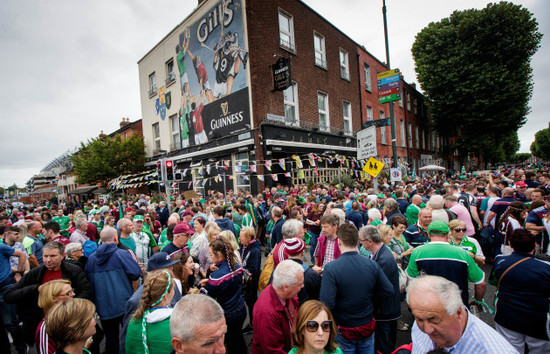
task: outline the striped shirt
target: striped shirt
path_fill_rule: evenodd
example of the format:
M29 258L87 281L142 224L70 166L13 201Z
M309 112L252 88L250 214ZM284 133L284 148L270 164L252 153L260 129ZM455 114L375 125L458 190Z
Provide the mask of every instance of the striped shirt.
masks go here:
M468 312L468 321L465 329L459 341L451 347L445 348L448 353L457 354L465 353L488 354L497 353L501 354L508 353L518 353L509 343L509 342L492 328L477 317ZM412 354L423 354L435 349L436 345L427 334L421 331L416 322L414 322L411 334L413 345Z

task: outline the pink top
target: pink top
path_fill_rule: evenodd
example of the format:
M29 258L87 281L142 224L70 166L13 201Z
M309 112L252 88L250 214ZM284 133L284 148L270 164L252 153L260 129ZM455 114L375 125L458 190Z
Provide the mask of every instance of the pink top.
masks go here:
M475 230L470 213L469 212L462 204L456 204L456 205L450 208L449 210L453 212L457 215L458 219L465 223L467 231L465 232L465 236L469 237L475 234Z

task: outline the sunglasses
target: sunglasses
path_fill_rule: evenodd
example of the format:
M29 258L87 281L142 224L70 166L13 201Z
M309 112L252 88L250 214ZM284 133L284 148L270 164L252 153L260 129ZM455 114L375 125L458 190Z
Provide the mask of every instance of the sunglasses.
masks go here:
M328 320L324 321L320 324L317 322L312 320L306 322L306 330L309 332L317 332L319 328L320 325L323 331L324 332L330 332L332 329L332 321Z
M454 231L457 232L464 232L468 229L464 228L455 228Z
M56 296L68 296L75 295L74 290L75 289L71 289L65 293L62 293Z

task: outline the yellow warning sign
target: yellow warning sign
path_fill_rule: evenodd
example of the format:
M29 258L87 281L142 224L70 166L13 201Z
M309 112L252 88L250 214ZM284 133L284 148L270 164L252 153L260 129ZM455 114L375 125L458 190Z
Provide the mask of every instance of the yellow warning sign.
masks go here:
M377 177L381 170L384 168L385 164L380 161L376 160L374 157L370 157L363 168L363 172L364 171L373 177Z

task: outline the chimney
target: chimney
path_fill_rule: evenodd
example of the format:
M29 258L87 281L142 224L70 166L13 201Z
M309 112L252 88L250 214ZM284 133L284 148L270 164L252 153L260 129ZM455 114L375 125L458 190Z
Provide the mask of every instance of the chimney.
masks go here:
M129 118L124 118L123 116L122 121L120 124L120 128L121 128L129 124Z
M108 136L104 134L103 130L101 130L101 132L99 136L100 139L103 139L104 138Z

